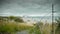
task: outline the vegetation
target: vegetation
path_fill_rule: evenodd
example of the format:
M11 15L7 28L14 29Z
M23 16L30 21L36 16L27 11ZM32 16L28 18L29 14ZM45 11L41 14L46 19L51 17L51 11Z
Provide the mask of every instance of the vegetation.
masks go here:
M9 20L14 20L16 22L22 22L20 23L24 22L22 18L23 17L19 17L11 16L7 18L11 19Z
M15 32L18 31L17 26L17 24L13 23L8 22L10 23L5 22L1 22L0 20L0 25L1 23L0 28L0 34L2 33L3 34L10 34Z
M33 26L30 26L23 22L25 21L21 18L23 17L18 17L12 16L4 17L0 16L0 34L14 34L19 31L28 30L29 32L29 34L51 34L52 28L52 24L45 22L45 24L42 22L41 21L36 23L37 24L33 24ZM57 24L55 23L54 22L54 27L56 31L55 30L56 34L59 34L60 32L60 18L59 18L57 19L56 20Z
M22 21L20 22L16 21L11 22L13 21L11 20L16 20L14 19L18 17L13 18L15 17L0 17L0 34L15 34L16 32L25 30L31 28L33 26L29 26L25 24L26 25L20 23L22 22L25 23ZM20 20L20 19L19 18L19 20ZM22 20L22 19L21 18L21 20ZM17 22L18 22L18 23L17 24Z
M60 16L57 20L56 18L57 26L55 33L57 34L60 34Z
M0 16L0 20L9 21L19 22L22 23L24 22L22 18L23 17L18 17L14 16L4 17Z
M39 25L36 24L35 23L33 28L30 28L29 33L30 34L34 34L32 33L37 34L41 34L41 31Z

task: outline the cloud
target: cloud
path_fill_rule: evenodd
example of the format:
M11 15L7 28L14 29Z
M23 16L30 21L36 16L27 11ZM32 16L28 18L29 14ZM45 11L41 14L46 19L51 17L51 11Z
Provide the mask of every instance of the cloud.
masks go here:
M51 4L52 2L51 2L52 0L0 0L0 15L2 15L3 14L4 15L5 14L5 15L25 15L26 13L27 15L41 15L45 13L51 13L51 11L52 9L51 8L52 7ZM54 0L54 3L56 3L56 5L55 5L55 11L59 12L59 10L60 8L58 7L58 3L60 1ZM9 14L7 14L9 12ZM3 13L4 13L4 14Z

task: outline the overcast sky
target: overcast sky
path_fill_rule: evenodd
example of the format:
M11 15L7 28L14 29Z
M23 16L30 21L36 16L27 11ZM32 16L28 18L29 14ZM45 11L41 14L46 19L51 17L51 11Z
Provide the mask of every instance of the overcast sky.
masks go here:
M0 0L0 15L5 16L11 16L9 15L20 16L24 15L33 16L44 16L49 15L47 16L51 15L52 7L52 1L54 3L54 7L55 15L58 15L59 14L60 16L59 12L60 14L60 0Z

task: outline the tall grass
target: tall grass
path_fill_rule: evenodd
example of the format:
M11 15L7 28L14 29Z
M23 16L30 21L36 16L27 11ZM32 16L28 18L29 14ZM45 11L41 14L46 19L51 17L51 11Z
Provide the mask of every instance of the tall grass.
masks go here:
M3 20L1 19L2 17L0 18L0 34L2 33L2 34L14 34L19 31L28 30L29 31L29 34L51 34L52 31L52 24L45 22L43 23L43 22L38 22L39 23L33 24L33 26L27 25L26 23L24 23L23 20L22 23L21 22L16 22L16 21L14 21L12 22L12 20L10 20L10 18L4 19ZM55 28L58 27L56 26L56 23L54 25ZM13 17L13 21L16 17L15 18ZM46 23L44 24L44 23ZM11 17L12 18L12 17ZM17 19L18 20L18 19ZM60 23L60 22L59 23ZM60 27L59 27L60 28Z
M6 34L10 33L8 34L17 33L15 32L26 30L32 27L33 26L29 26L25 24L18 23L12 22L10 22L6 21L8 22L4 21L0 21L0 34L2 33L3 34L5 33Z

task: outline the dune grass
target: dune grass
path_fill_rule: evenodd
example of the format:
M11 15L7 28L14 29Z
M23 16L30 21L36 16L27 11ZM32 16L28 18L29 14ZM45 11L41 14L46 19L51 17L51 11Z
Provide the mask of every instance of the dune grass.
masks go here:
M11 33L19 31L21 31L31 28L33 26L28 26L27 24L21 23L9 22L3 21L5 22L1 21L0 22L1 26L0 24L0 32L3 33L4 31L4 33L8 32L6 33Z

